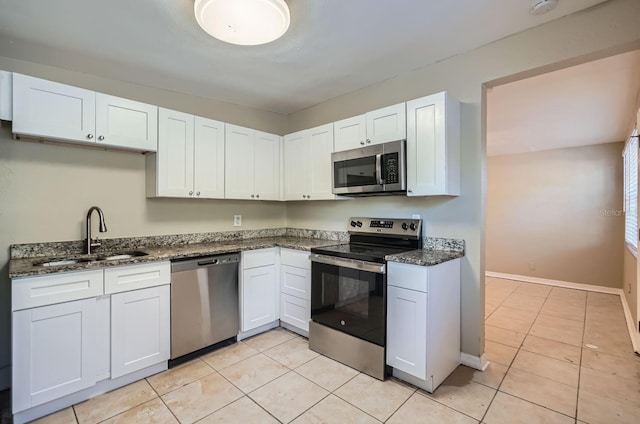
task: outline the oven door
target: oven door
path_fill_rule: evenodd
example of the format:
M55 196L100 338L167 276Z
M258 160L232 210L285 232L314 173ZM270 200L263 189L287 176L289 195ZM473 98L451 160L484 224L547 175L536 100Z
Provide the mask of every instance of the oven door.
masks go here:
M315 322L381 346L385 346L386 334L386 285L385 264L373 263L316 254L312 254L311 301L311 318Z

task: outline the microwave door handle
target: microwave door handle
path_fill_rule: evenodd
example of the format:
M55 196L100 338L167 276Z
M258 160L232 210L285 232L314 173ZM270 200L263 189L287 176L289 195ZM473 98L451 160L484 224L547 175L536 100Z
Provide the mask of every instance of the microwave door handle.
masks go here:
M382 168L381 164L382 158L382 154L376 154L376 176L377 182L379 185L383 185L384 181L382 177Z

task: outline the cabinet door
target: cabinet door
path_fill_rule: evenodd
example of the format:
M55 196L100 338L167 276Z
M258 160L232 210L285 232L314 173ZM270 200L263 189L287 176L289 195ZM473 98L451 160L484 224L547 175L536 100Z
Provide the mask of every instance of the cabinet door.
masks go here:
M367 134L366 133L366 115L361 115L334 122L335 146L335 152L353 149L364 146L366 143Z
M225 157L225 142L224 123L217 121L196 116L195 119L195 128L194 183L195 197L205 198L220 199L224 199Z
M111 375L115 378L168 360L170 355L170 285L141 289L112 295L111 304L112 338Z
M309 320L311 319L310 308L310 300L300 298L283 293L281 297L280 316L280 320L307 332L309 329Z
M377 144L386 142L406 139L406 113L405 102L399 104L386 107L366 113L366 133L367 137L366 144Z
M280 200L280 175L281 137L273 134L256 131L255 134L254 162L255 174L254 189L256 197L261 200Z
M254 172L255 168L254 157L254 141L255 131L251 129L229 124L225 124L225 198L230 199L250 199L255 198L254 183Z
M427 343L427 293L410 290L388 285L387 296L387 365L405 372L422 379L426 379L426 371L427 359L426 355Z
M50 81L13 73L13 124L12 129L14 133L48 138L82 142L95 142L95 92Z
M96 353L95 333L97 328L96 317L96 299L92 298L13 312L13 412L15 413L73 393L94 385L96 381L95 359Z
M279 315L279 286L277 280L276 266L274 265L260 267L243 270L242 279L242 331L248 331L277 320Z
M96 140L98 144L151 152L157 151L158 139L158 110L157 106L99 93L96 93Z
M310 299L310 270L286 265L281 265L281 292L303 299Z
M158 138L157 169L157 195L172 197L192 197L194 188L194 116L176 111L160 108L159 113Z
M310 171L310 163L309 144L307 141L307 132L306 130L284 136L285 160L285 186L284 200L305 200L309 191L311 174Z
M309 162L303 165L311 168L310 184L307 199L314 200L335 199L335 195L332 194L332 169L331 154L334 150L334 146L333 127L331 123L308 130L308 140L310 153Z
M459 122L459 104L455 100L447 98L446 91L407 102L407 187L409 196L440 195L459 195Z
M0 71L0 119L3 120L11 121L13 116L12 107L12 73L5 71Z

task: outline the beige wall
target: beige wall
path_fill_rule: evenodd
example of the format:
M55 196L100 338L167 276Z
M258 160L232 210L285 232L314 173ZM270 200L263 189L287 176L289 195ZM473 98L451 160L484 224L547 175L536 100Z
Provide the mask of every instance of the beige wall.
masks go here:
M421 213L426 221L426 234L430 236L462 238L466 240L467 254L462 263L461 277L462 281L462 351L471 355L480 355L484 350L484 222L485 194L484 179L485 151L482 85L487 82L494 84L500 79L504 82L540 72L532 69L539 68L550 70L638 47L640 43L640 3L635 0L612 0L587 11L569 16L487 45L352 93L331 100L291 115L289 123L289 132L315 126L402 101L445 90L462 102L461 156L462 166L461 184L462 196L454 198L403 199L399 198L359 199L340 203L302 202L287 207L289 225L322 228L345 229L345 217L352 215L382 215L407 216L412 213Z
M486 270L490 271L617 288L622 288L624 237L624 217L622 211L623 185L623 171L621 153L624 146L623 142L543 151L513 155L489 157L487 163Z
M84 237L84 218L89 207L96 204L104 210L109 232L98 236L107 238L233 230L233 214L242 214L242 229L283 227L286 223L286 204L277 202L264 202L188 199L145 199L145 156L136 153L101 150L12 140L9 125L0 128L0 389L8 377L10 368L10 288L7 263L10 244L45 241L79 240ZM19 72L126 97L275 133L284 134L285 116L129 84L0 57L0 69Z

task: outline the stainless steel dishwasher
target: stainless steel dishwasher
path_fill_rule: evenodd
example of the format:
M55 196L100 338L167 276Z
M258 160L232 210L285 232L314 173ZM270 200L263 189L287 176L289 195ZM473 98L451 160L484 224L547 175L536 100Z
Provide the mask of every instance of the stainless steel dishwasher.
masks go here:
M239 329L238 265L240 257L238 253L213 256L200 257L196 259L172 262L171 303L171 360L214 344L237 336Z

